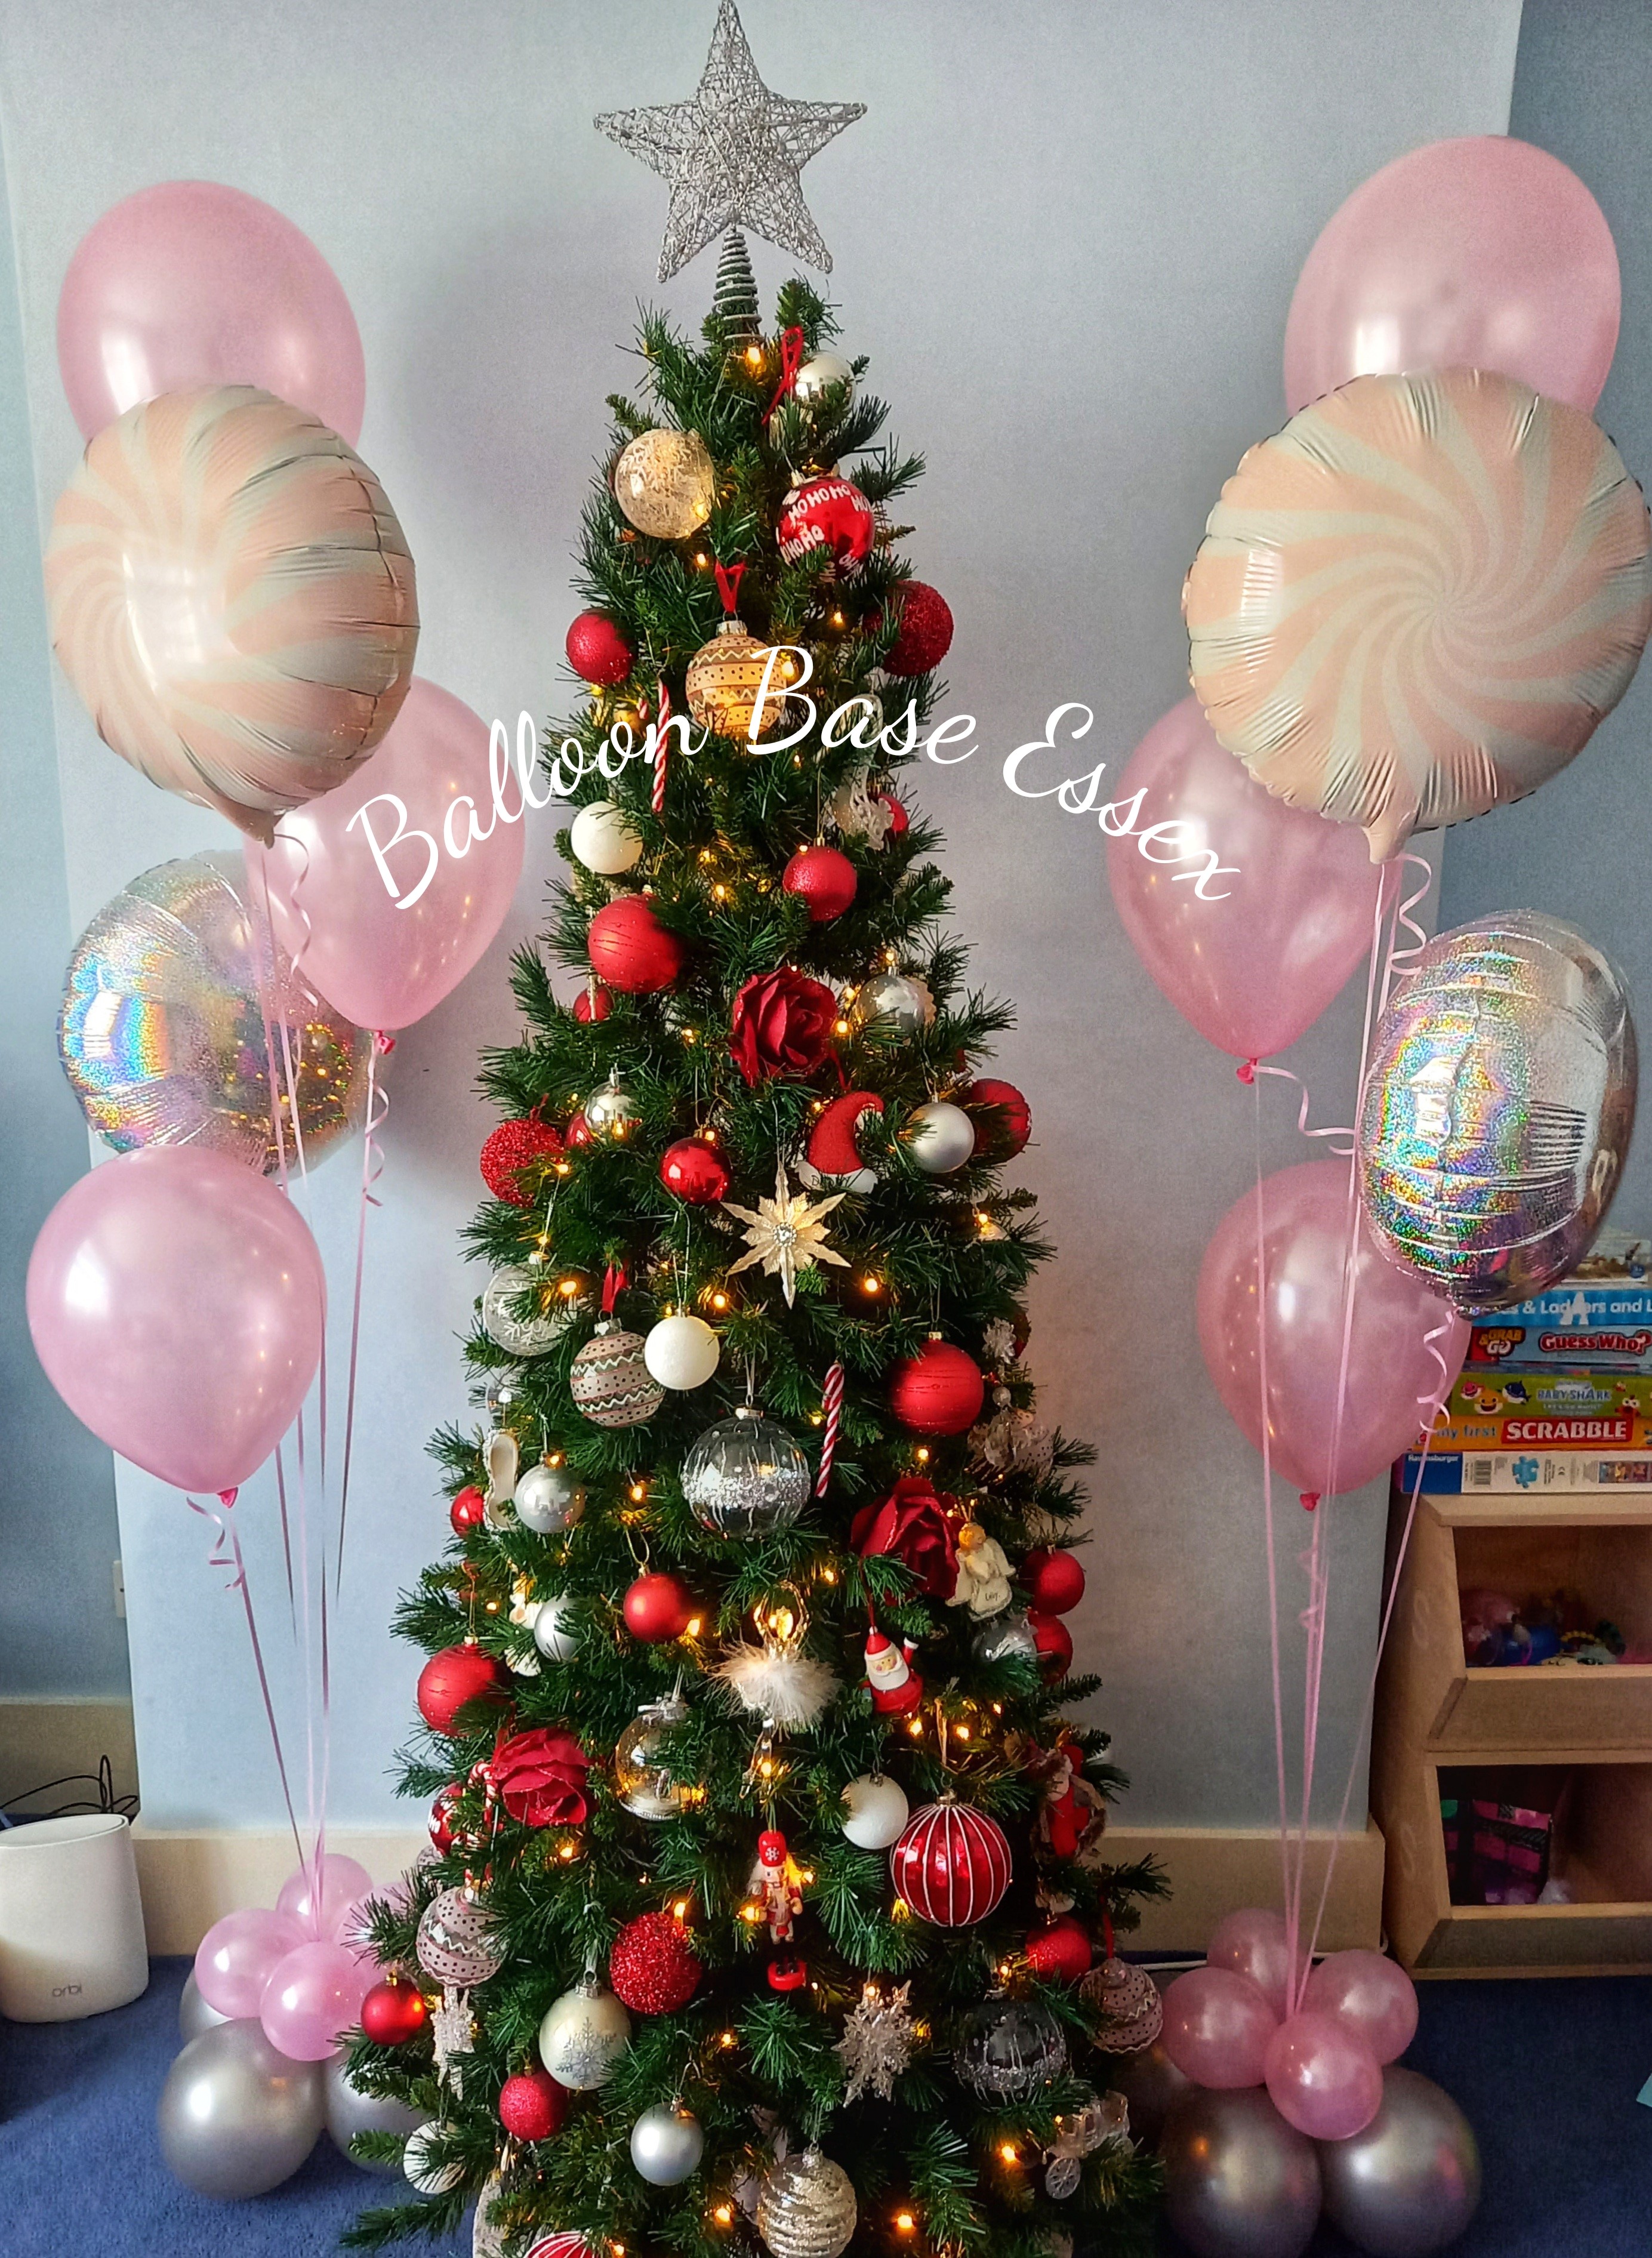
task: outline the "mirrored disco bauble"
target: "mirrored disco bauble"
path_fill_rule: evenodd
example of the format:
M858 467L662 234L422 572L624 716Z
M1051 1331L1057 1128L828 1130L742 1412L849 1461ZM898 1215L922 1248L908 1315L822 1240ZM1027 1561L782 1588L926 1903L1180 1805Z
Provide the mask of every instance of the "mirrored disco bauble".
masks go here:
M1365 1211L1386 1253L1443 1294L1465 1316L1491 1311L1531 1296L1570 1272L1595 1239L1620 1175L1634 1123L1637 1079L1636 1037L1622 976L1603 955L1571 927L1538 912L1521 912L1484 920L1435 938L1420 953L1376 1029L1358 1135Z
M523 1526L539 1534L553 1534L578 1522L583 1513L586 1498L584 1485L566 1466L542 1462L526 1468L514 1486L513 1502L516 1516Z
M276 2050L256 2019L227 2021L192 2040L173 2062L156 2107L161 2153L173 2173L197 2193L233 2201L263 2194L291 2176L307 2159L323 2127L324 2102L321 2064L293 2061Z

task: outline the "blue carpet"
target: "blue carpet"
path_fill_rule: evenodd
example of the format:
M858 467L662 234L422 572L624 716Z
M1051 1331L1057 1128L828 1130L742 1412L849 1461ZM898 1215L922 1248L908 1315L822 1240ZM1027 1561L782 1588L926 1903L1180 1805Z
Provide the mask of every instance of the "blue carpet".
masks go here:
M323 2258L353 2213L394 2184L359 2172L323 2137L301 2172L269 2196L244 2205L208 2202L175 2183L160 2159L153 2123L154 2099L179 2042L175 2011L188 1963L157 1961L148 1994L123 2011L54 2027L0 2023L0 2246L7 2258ZM1451 2091L1476 2127L1485 2166L1485 2195L1478 2218L1457 2247L1455 2258L1645 2258L1652 2244L1652 2112L1634 2098L1652 2068L1652 1978L1528 1982L1429 1984L1421 1987L1422 2027L1407 2061ZM1341 2258L1350 2246L1322 2230L1312 2258Z

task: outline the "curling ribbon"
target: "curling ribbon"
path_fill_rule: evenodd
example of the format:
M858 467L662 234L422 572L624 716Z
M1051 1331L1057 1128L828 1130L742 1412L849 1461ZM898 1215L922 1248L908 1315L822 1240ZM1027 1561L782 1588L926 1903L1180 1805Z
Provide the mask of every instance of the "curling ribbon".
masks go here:
M714 561L713 571L718 591L725 613L733 618L737 611L739 588L748 566L743 561L727 567L720 561Z
M600 1305L603 1317L612 1317L618 1292L623 1289L627 1282L624 1263L617 1265L611 1263L606 1267Z
M840 1361L834 1361L826 1374L823 1386L822 1402L826 1420L819 1473L813 1495L818 1498L825 1495L832 1470L840 1425L845 1382L845 1368Z
M804 357L805 334L802 328L794 326L783 332L779 341L781 373L777 387L764 414L763 420L765 426L784 397L792 391Z

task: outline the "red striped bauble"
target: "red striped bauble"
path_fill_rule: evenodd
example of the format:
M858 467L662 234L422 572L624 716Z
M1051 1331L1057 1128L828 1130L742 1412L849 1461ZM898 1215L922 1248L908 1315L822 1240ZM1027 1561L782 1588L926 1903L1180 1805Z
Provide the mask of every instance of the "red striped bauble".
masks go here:
M1009 1840L995 1820L949 1795L922 1807L910 1821L890 1851L890 1874L897 1893L918 1915L937 1925L951 1928L968 1926L989 1916L1003 1897L1011 1876L1012 1860Z
M540 2238L528 2249L526 2258L592 2258L589 2246L578 2234L567 2231L557 2231Z

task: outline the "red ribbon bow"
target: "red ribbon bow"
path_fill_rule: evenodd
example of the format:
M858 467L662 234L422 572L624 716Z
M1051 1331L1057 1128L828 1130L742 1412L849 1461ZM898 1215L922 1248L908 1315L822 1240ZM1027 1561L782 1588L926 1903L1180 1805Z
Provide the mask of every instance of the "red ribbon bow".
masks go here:
M780 381L762 419L766 424L781 401L792 389L803 359L805 346L805 335L801 327L792 327L783 331L779 342L781 369Z

